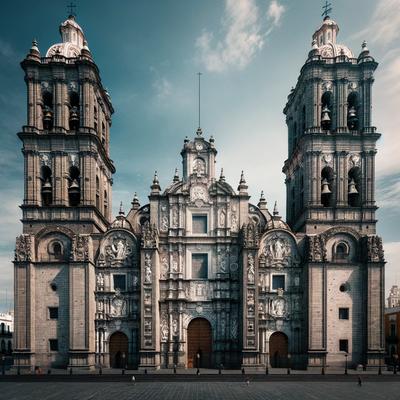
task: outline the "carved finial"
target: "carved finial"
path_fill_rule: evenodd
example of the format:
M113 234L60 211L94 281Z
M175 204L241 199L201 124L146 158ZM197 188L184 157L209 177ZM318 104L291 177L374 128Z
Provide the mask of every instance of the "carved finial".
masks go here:
M367 43L365 39L362 43L362 49L363 51L368 50L367 45Z
M185 146L188 142L189 144L189 141L188 136L185 136L184 142Z
M123 203L121 200L119 210L119 215L124 215L125 213L123 209Z
M223 168L221 168L220 179L218 179L222 182L225 182L225 178L223 170Z
M263 210L266 210L267 206L267 203L264 195L264 191L262 189L258 205L259 208Z
M278 216L279 214L277 203L277 201L275 201L273 213L274 216Z
M153 179L153 184L151 186L151 193L154 194L159 194L161 188L159 184L159 180L158 178L157 171L155 171Z
M137 192L135 192L133 198L132 203L131 201L132 207L132 209L136 210L140 208L140 204L137 194Z
M214 143L215 141L214 137L212 135L209 140L211 142L209 143Z
M246 183L246 181L244 177L244 173L242 170L240 180L238 188L239 193L244 194L246 194L246 189L247 191L248 187Z
M29 53L27 57L30 59L40 60L40 52L38 47L38 43L36 39L33 39L31 48L30 49Z
M178 168L175 168L174 176L173 178L173 182L179 182Z
M155 171L153 179L153 184L159 184L159 181L157 171Z

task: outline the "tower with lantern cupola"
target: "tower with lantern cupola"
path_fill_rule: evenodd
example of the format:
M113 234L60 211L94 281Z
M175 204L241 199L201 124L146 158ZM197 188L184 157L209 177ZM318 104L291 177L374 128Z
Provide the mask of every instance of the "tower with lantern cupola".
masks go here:
M109 96L100 79L99 70L94 61L82 29L77 23L74 15L70 15L60 26L61 42L51 46L44 57L40 53L38 43L34 41L28 54L21 64L27 86L27 121L18 135L22 142L22 151L24 158L24 200L21 206L22 211L23 233L17 240L15 259L15 306L16 316L15 349L16 363L21 367L31 367L35 365L67 365L73 367L91 367L94 363L94 284L93 251L96 241L92 236L104 232L110 224L112 174L116 171L109 154L109 137L113 108Z
M376 142L381 136L372 124L372 86L377 63L371 55L365 42L357 58L347 46L337 43L339 28L336 22L326 15L321 25L312 36L312 48L302 69L295 88L290 92L284 111L288 128L288 157L282 169L286 176L287 208L287 221L294 232L304 235L307 242L308 278L308 338L309 366L344 364L344 353L349 354L349 362L376 365L384 345L382 320L384 303L383 292L384 261L381 240L376 234L375 171Z

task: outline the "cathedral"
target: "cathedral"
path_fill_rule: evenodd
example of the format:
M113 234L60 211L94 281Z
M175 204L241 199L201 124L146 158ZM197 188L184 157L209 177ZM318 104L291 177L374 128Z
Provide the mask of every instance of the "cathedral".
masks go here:
M377 64L364 42L358 57L346 46L337 42L338 24L327 15L312 37L312 46L284 108L288 130L288 156L283 167L287 194L286 223L275 208L270 212L263 193L256 205L251 202L243 172L236 188L216 171L217 148L213 137L207 139L199 126L192 139L185 138L181 152L182 172L176 171L168 187L162 189L156 172L145 205L134 194L130 210L112 217L112 181L116 169L109 155L110 131L113 106L83 32L73 14L60 25L61 42L51 46L43 57L35 40L22 64L27 88L27 122L19 133L24 161L24 197L22 205L22 234L17 238L14 261L15 313L14 363L20 368L49 367L74 368L137 368L141 369L178 368L314 368L365 365L378 366L384 347L384 258L381 238L376 235L375 170L376 143L381 134L371 125L372 87Z

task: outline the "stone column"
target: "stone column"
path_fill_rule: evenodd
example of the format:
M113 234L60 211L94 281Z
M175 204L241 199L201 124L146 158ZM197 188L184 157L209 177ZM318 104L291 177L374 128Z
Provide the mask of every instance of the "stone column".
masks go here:
M337 190L336 199L336 204L339 206L343 206L347 205L348 181L348 173L347 162L348 152L344 151L336 152L336 186Z

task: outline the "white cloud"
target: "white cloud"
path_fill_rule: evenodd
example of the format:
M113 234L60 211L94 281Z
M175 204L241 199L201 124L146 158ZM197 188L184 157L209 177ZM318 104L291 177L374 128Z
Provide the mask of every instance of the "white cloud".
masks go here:
M275 26L279 24L285 8L275 0L271 2L265 17L260 16L260 12L255 0L226 0L224 14L221 23L223 38L219 39L215 39L214 33L204 30L201 35L197 38L196 43L199 59L208 71L220 72L232 67L238 69L242 69L248 65L254 57L263 47L267 36Z
M356 37L363 38L368 37L370 41L384 46L388 46L396 40L400 38L400 0L379 0L371 19L366 28L356 35Z
M267 13L268 17L272 19L273 25L277 26L280 22L282 16L285 10L284 6L278 3L278 1L274 0L270 3Z
M162 100L169 96L172 92L172 85L170 81L164 77L156 79L153 83L153 88L155 92L157 99Z

